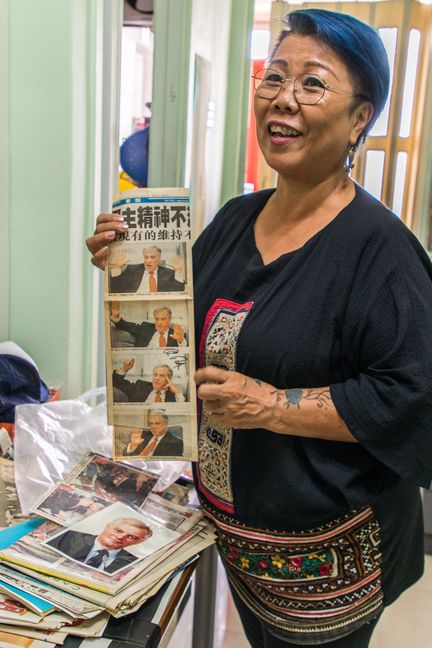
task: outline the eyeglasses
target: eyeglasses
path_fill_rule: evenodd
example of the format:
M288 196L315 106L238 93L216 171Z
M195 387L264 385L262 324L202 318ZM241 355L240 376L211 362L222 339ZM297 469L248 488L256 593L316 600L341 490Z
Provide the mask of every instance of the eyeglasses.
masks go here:
M289 82L292 83L292 91L298 103L306 105L313 105L318 103L323 97L326 90L339 93L345 93L354 96L361 96L346 90L336 88L328 84L322 79L318 75L306 73L299 75L293 79L284 77L275 69L268 68L257 71L252 77L254 81L256 94L260 97L267 99L273 99L277 97L281 91Z

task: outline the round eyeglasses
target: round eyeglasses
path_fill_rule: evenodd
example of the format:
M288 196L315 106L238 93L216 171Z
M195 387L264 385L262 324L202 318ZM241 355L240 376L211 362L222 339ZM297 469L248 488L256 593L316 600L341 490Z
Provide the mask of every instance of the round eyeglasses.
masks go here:
M306 73L299 75L293 79L284 77L279 71L271 68L258 70L252 77L254 81L256 94L260 97L267 99L274 99L288 83L292 83L292 91L298 103L306 105L313 105L318 103L323 97L326 90L341 93L345 93L354 96L360 96L346 90L336 88L328 84L322 79L318 75Z

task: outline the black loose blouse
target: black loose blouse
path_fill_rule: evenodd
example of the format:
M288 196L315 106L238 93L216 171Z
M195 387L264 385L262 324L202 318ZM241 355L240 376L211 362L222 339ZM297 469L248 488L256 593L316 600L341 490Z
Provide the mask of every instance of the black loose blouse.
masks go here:
M355 198L334 219L297 250L284 254L265 266L255 244L253 224L273 191L267 190L229 200L194 245L194 271L197 355L207 314L217 298L240 304L251 303L236 344L236 370L282 389L330 386L332 399L343 420L359 443L336 442L278 434L262 429L234 430L229 460L229 474L233 495L234 516L244 524L267 529L307 529L367 504L373 507L381 526L387 603L421 574L421 510L417 484L428 488L432 477L432 267L426 252L408 228L387 208L357 185Z

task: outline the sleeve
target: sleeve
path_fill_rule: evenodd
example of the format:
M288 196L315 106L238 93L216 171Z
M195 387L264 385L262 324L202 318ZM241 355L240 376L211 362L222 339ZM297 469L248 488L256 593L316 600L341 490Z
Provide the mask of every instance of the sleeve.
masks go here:
M331 386L331 393L336 409L355 438L376 458L403 478L429 488L432 476L432 266L419 243L408 238L403 245L394 246L390 254L381 255L379 248L359 265L363 266L356 276L346 310L342 336L342 358L350 369L347 378Z
M135 323L129 322L121 318L116 322L112 320L116 327L129 333L135 336L138 330L139 330L139 326Z

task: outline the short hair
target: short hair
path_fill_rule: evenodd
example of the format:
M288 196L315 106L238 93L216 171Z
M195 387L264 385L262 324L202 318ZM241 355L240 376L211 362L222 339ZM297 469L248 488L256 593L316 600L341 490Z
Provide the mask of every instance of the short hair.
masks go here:
M286 17L284 21L285 29L281 32L271 53L271 59L282 41L290 34L295 34L315 36L318 40L330 47L343 61L352 75L358 93L365 99L372 103L374 110L372 118L359 137L356 144L364 140L376 121L385 106L390 86L390 71L387 53L377 30L363 22L349 15L328 10L311 8L292 11Z
M125 523L131 526L133 526L139 529L146 530L147 532L147 537L151 537L153 533L151 528L141 520L134 518L117 518L105 524L105 526L112 525L119 523Z
M168 372L167 372L170 379L173 377L173 371L171 367L169 365L165 364L158 364L160 365L155 365L153 368L153 374L155 370L159 368L167 368L168 370Z
M172 318L172 310L167 306L163 306L161 307L155 308L153 311L153 315L156 316L156 314L163 311L167 311L169 314L170 318Z
M159 256L163 255L162 254L162 250L158 246L152 245L151 246L147 246L143 248L143 255L146 251L151 250L156 250Z
M169 419L168 415L163 412L159 410L151 410L149 413L149 421L152 416L159 416L164 419L168 425Z

